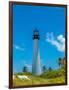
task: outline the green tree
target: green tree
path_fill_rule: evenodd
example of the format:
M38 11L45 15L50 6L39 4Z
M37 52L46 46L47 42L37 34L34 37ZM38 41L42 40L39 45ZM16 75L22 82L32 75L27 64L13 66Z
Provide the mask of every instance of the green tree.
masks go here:
M59 68L62 64L61 63L62 59L60 58L59 57L58 62Z
M47 71L46 70L46 66L44 64L43 68L43 72Z
M50 66L48 70L51 71L52 71L52 68Z
M23 72L28 72L28 67L26 66L23 67Z

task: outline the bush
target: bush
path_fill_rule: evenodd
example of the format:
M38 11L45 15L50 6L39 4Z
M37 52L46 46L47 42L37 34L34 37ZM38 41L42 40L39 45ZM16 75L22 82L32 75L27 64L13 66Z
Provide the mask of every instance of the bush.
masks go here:
M54 78L62 76L66 73L65 72L63 68L60 68L62 69L48 71L43 73L40 77L47 78Z

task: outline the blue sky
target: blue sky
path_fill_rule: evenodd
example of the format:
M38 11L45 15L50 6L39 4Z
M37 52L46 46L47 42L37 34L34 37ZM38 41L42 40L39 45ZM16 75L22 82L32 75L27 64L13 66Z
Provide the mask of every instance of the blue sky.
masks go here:
M65 31L65 22L64 9L63 7L59 7L43 6L36 6L20 5L13 5L13 72L21 72L24 65L27 64L30 69L31 69L32 62L33 56L33 35L32 37L34 29L38 29L39 31L40 36L39 45L40 53L41 63L42 65L46 65L47 68L50 67L54 68L52 69L57 69L58 67L58 66L57 62L59 57L64 57L64 53L65 47L64 49L65 41L64 33Z

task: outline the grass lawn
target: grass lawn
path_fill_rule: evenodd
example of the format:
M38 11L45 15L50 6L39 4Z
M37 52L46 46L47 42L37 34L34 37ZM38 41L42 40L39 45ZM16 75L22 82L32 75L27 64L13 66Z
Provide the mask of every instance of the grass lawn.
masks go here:
M13 80L13 85L14 87L18 86L22 86L33 85L48 84L58 84L65 83L65 73L63 69L59 69L61 70L50 71L52 72L46 72L44 73L40 76L35 76L30 73L18 73L14 75L15 77ZM26 75L30 80L25 79L21 79L17 77L19 75Z

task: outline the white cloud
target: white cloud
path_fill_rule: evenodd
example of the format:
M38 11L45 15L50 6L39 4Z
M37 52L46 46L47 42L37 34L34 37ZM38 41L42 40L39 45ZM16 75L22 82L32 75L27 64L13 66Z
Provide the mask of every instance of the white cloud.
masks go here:
M52 45L56 47L58 51L63 52L65 51L65 39L63 35L59 35L55 38L54 34L51 32L52 33L47 33L46 36L46 41L50 43Z
M24 48L17 45L13 45L13 47L17 50L24 51L25 49Z
M57 39L62 43L66 42L65 41L65 37L64 39L63 35L59 35L58 37L57 35Z
M32 66L32 64L27 64L25 60L23 60L23 65L28 67L31 68Z
M27 68L32 68L32 65L30 65L26 63L25 66L29 67Z

